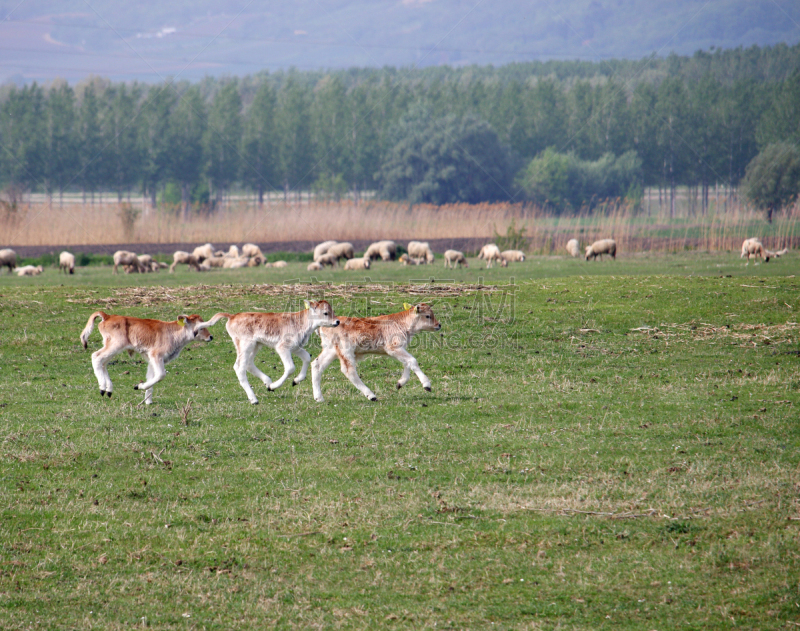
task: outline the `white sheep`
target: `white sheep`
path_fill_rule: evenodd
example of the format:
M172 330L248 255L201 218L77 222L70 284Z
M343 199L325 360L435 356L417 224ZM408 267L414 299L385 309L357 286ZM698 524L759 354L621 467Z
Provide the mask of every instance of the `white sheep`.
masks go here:
M603 239L594 242L592 245L586 246L585 253L585 260L594 259L598 257L602 260L602 254L609 254L615 261L617 246L615 240L611 239Z
M784 255L788 253L788 248L784 248L784 249L777 251L767 251L767 253L770 257L771 258L779 258Z
M403 253L398 260L402 265L409 266L413 266L418 265L422 262L424 262L424 259L417 259L409 257L407 253Z
M507 261L503 258L497 245L493 243L482 246L477 258L487 261L487 269L492 267L494 261L498 262L502 266L507 266Z
M7 266L10 274L16 267L17 256L15 250L7 248L0 250L0 267Z
M461 265L468 268L469 267L466 258L462 252L455 250L451 249L444 252L445 267L450 268L450 267L455 268Z
M749 259L751 258L755 259L761 257L764 262L769 262L770 258L770 253L766 249L758 238L748 238L743 243L740 258L747 257L749 266Z
M252 243L248 243L243 245L241 251L243 256L247 256L253 259L257 259L259 264L267 260L265 256L258 245Z
M271 267L276 268L284 268L288 267L288 263L287 262L283 260L278 260L280 261L276 261L271 264Z
M510 262L525 262L525 254L520 250L507 250L502 252L501 251L501 256L505 261Z
M390 240L385 240L373 243L368 248L364 255L364 258L369 258L370 260L380 258L384 261L394 260L396 256L397 247L395 242Z
M328 249L327 255L335 256L338 259L344 258L345 259L350 259L354 258L354 249L351 243L345 242L335 244Z
M19 267L14 271L19 276L37 276L43 273L43 267L40 265L35 266L31 265L27 265L25 266Z
M199 262L195 256L184 251L176 251L173 255L173 262L169 268L169 272L173 274L175 267L179 264L187 264L190 268L199 271L206 269L201 267Z
M338 265L338 258L328 253L327 253L320 256L316 261L318 263L322 266L326 266L337 267Z
M249 257L242 257L236 258L226 257L223 264L223 268L228 269L238 269L250 266L249 265L250 261Z
M319 263L315 262L310 262L307 267L307 271L321 271L322 267Z
M319 262L319 259L328 252L329 248L338 242L334 240L330 240L319 244L315 247L313 255L313 259L315 262Z
M60 271L64 271L65 274L74 274L75 264L75 256L67 251L61 251L59 258L59 265Z
M142 273L146 271L139 262L138 256L134 253L129 251L119 250L113 256L114 265L112 273L117 275L119 266L134 266L137 272Z
M346 270L366 270L370 268L370 260L365 257L363 258L353 258L346 261L344 268Z
M201 246L197 246L191 254L197 258L198 262L202 263L204 260L212 258L214 256L215 252L213 245L211 243L207 243Z
M577 257L581 255L580 245L578 240L573 238L568 241L566 245L566 249L569 254L573 257Z
M435 256L427 242L411 241L408 245L407 251L410 258L413 259L424 259L425 263L431 264L435 261Z

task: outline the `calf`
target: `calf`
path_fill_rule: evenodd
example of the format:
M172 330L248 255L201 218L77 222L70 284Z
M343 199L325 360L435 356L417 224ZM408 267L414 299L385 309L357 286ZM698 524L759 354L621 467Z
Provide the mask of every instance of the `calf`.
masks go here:
M304 348L314 330L320 327L337 327L339 323L330 304L326 300L315 302L305 301L306 310L292 313L240 313L236 314L222 313L215 314L209 321L209 326L215 324L220 318L228 318L226 328L235 345L237 357L234 367L237 377L251 404L258 404L258 400L248 381L247 375L248 371L262 381L270 391L274 391L283 384L295 368L292 358L292 352L302 359L302 367L300 373L291 383L296 385L305 379L311 358L309 354ZM284 372L281 378L274 382L255 366L254 359L261 346L267 346L276 350L284 366Z
M421 370L415 358L408 352L407 347L414 335L423 331L438 331L442 326L436 319L430 306L424 303L414 307L405 303L403 312L383 316L364 318L340 318L340 326L335 329L319 330L322 341L322 351L312 364L312 384L314 397L319 403L324 401L321 389L321 378L324 371L335 358L339 358L341 369L355 387L369 399L375 401L378 397L361 381L356 368L357 362L369 354L388 355L403 363L404 369L401 377L397 384L398 390L409 381L411 369L415 372L425 390L431 392L431 382Z
M147 356L149 361L146 381L135 385L134 389L145 390L145 403L151 405L153 386L166 376L165 364L177 358L184 347L193 340L209 341L213 339L208 330L210 323L202 321L200 315L180 315L176 321L168 322L157 320L107 314L101 311L96 311L90 317L80 337L83 347L87 348L89 335L93 332L95 318L100 317L101 321L98 328L103 338L104 347L92 354L92 365L100 387L100 394L112 397L113 387L107 368L108 363L114 356L127 349L131 354L135 351Z

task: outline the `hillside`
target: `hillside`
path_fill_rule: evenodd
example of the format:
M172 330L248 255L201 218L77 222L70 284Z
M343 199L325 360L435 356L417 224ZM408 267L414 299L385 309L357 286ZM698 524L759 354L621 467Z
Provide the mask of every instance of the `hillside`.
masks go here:
M401 0L377 4L363 1L325 0L318 2L271 3L269 7L242 1L209 2L133 3L112 0L22 3L4 0L0 4L0 81L46 81L58 76L77 81L89 74L154 82L171 75L194 80L205 75L248 75L262 70L400 66L481 65L553 59L638 59L649 55L690 54L699 49L742 47L800 42L800 5L782 0L757 4L743 0L715 0L705 3L687 0L664 3L651 0L563 0L560 4L506 0L494 3L452 0Z

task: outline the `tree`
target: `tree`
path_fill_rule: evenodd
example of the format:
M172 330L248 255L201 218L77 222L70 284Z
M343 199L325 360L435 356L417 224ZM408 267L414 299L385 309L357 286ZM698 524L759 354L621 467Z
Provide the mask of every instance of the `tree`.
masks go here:
M217 203L221 203L222 195L238 177L240 164L240 150L242 137L241 100L236 81L231 81L224 84L215 96L209 112L204 144L207 161L206 171L214 188Z
M123 83L116 86L111 86L106 89L104 96L104 107L102 111L103 139L102 161L105 166L105 181L117 191L118 201L122 201L123 193L130 190L140 178L141 166L138 138L138 131L137 104L140 94L139 88L135 85L130 89Z
M143 189L150 195L152 208L156 206L157 190L167 179L172 148L170 144L170 120L171 112L177 101L175 89L169 82L162 85L153 87L148 95L141 112L142 122L140 140L142 162L141 177Z
M347 99L345 87L338 77L325 76L318 84L315 90L315 97L311 108L314 132L314 144L316 151L316 169L319 175L318 186L323 183L347 182L351 180L350 166L351 162L347 160L346 139L349 123L347 115Z
M390 199L439 204L461 202L476 203L511 199L515 162L509 149L500 143L496 133L486 122L471 115L462 117L450 116L438 119L432 118L426 109L418 108L401 120L390 135L390 146L380 172L380 186L382 195Z
M792 76L775 86L772 92L770 102L758 125L757 136L759 147L764 147L770 143L783 142L793 142L800 145L800 70L797 70Z
M35 83L22 89L12 89L7 100L2 107L2 130L0 134L2 141L2 163L2 172L0 176L15 196L25 190L30 190L40 183L45 175L44 162L45 149L43 124L44 116L44 98L42 89Z
M246 114L244 129L242 156L243 157L242 174L242 181L257 191L259 206L263 205L263 197L265 190L275 188L274 184L277 180L280 161L278 139L275 120L276 112L276 97L274 89L266 82L262 82Z
M46 189L49 195L56 188L59 192L60 198L63 202L63 191L73 180L77 172L77 150L75 121L76 117L74 92L68 84L65 82L50 89L46 107L46 132L45 177Z
M191 187L199 180L204 162L203 155L203 139L206 123L205 105L199 90L196 86L190 86L181 96L170 117L169 134L171 150L169 168L170 176L180 183L183 219L188 220L191 201L190 197Z
M94 203L94 194L102 183L104 169L100 156L102 148L102 133L100 117L100 105L94 85L88 85L84 89L80 106L78 139L80 148L78 161L80 166L76 177L84 193L84 202L86 191L90 191L92 203Z
M788 142L768 144L748 165L741 189L744 196L759 209L765 211L767 220L771 223L774 211L791 204L796 200L800 191L800 150L795 144Z
M299 191L303 184L310 188L314 167L309 108L309 97L306 89L301 86L294 75L290 75L278 96L278 124L281 162L280 171L286 198L290 189L295 188Z

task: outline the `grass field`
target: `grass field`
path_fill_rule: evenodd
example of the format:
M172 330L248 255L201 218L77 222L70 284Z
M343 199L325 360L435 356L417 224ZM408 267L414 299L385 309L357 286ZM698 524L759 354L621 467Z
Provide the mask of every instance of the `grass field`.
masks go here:
M507 269L465 270L376 264L368 275L322 271L311 284L303 262L282 270L249 269L217 272L111 276L109 267L81 268L70 278L49 269L38 279L0 275L0 463L0 628L117 628L141 627L187 629L287 628L696 629L722 628L787 629L800 625L800 351L798 255L747 268L735 253L634 256L603 264L541 256ZM365 360L358 372L380 399L371 404L332 366L323 377L324 405L312 401L310 380L269 394L251 377L260 405L249 404L233 373L234 350L222 324L215 326L213 342L188 347L155 390L152 407L131 387L144 378L145 363L123 353L109 368L116 394L100 399L89 356L101 343L96 330L85 352L77 339L92 310L173 320L180 312L298 309L303 298L325 295L340 316L395 312L406 302L432 301L444 330L417 338L412 351L434 386L430 395L414 380L400 391L393 389L401 364L387 358ZM263 348L257 364L273 378L281 372L277 355ZM319 352L316 335L308 351Z

